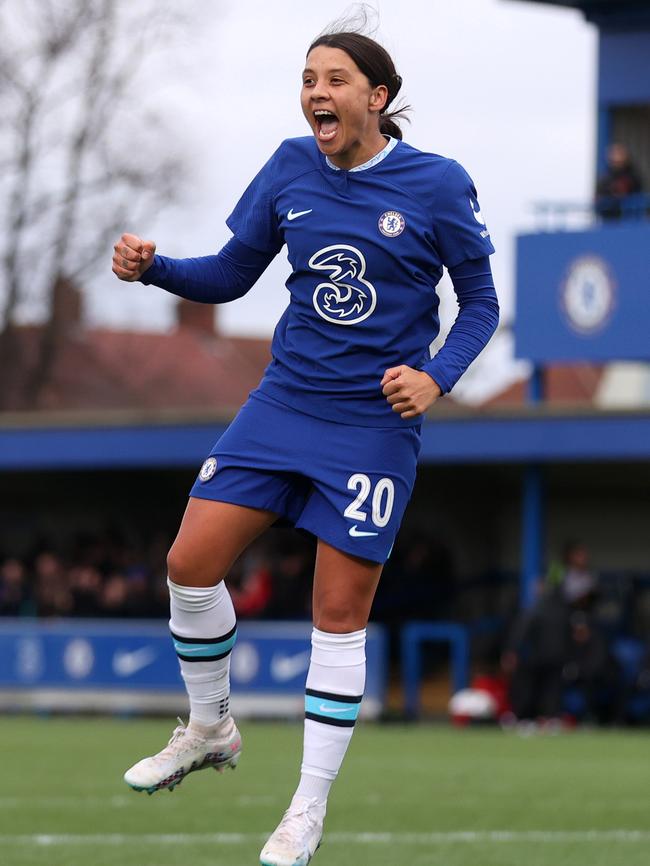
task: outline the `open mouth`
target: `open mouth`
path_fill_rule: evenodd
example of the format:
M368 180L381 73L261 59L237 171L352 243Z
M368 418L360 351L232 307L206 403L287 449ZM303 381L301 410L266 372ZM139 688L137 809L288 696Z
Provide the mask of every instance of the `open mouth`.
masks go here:
M339 124L339 120L337 116L328 110L315 110L314 114L317 130L317 136L318 140L325 142L333 139L338 131Z

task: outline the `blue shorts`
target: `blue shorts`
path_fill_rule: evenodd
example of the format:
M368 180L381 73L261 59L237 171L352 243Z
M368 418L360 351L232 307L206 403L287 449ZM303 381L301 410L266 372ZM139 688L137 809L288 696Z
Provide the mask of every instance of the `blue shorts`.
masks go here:
M372 561L383 562L388 558L413 488L420 445L419 427L364 427L337 423L310 416L264 396L250 397L208 456L190 493L192 497L215 500L272 511L297 527L308 531L338 549Z

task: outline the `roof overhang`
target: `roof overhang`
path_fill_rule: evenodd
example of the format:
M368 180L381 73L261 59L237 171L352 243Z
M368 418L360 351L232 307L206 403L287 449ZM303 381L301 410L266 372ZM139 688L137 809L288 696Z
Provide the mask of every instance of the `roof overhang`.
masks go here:
M644 21L650 24L650 0L509 0L509 2L524 2L570 8L581 10L587 19L600 26L610 24L637 24Z
M506 411L449 411L427 419L423 425L420 464L523 464L531 462L650 461L650 411L552 410L542 405ZM102 423L99 418L79 424L59 417L58 423L16 415L11 418L5 417L0 425L0 471L94 470L198 467L228 423L223 417L145 420L125 417Z

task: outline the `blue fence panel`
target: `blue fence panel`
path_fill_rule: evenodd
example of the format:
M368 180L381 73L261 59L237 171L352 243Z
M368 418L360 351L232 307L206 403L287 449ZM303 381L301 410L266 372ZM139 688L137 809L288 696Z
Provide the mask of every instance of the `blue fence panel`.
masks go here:
M451 656L452 694L469 686L470 640L469 628L459 623L436 621L417 621L406 624L401 631L402 663L402 677L404 685L406 710L408 716L414 718L420 716L421 659L424 642L440 642L449 644Z
M10 693L13 698L4 705L16 706L17 694L36 691L51 696L50 704L55 709L57 692L95 694L104 691L123 696L116 699L115 708L126 706L138 709L134 701L124 700L124 694L177 694L182 699L184 691L177 660L166 624L147 621L60 620L53 623L29 619L0 620L0 698ZM247 714L300 713L309 660L311 625L305 622L244 622L239 625L238 639L232 654L231 674L234 700L246 701ZM384 629L371 625L368 629L367 653L368 669L364 715L377 717L383 709L386 678L386 643ZM146 708L154 708L150 701Z

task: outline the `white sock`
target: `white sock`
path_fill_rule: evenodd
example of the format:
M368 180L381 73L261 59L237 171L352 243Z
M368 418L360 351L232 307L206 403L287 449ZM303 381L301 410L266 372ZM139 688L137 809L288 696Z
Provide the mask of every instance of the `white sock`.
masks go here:
M327 799L331 785L336 777L351 739L365 686L365 629L347 634L326 633L313 628L311 661L306 684L304 742L301 776L296 795L312 798L324 803Z
M216 724L229 716L229 704L230 684L229 680L230 654L236 638L236 617L230 596L223 581L216 586L207 588L179 586L168 579L171 615L169 625L190 702L190 724L207 726Z

